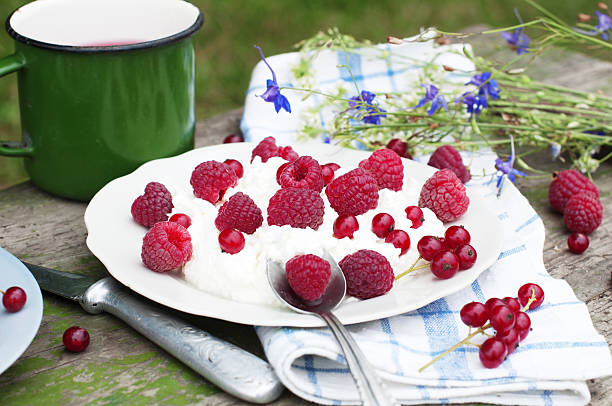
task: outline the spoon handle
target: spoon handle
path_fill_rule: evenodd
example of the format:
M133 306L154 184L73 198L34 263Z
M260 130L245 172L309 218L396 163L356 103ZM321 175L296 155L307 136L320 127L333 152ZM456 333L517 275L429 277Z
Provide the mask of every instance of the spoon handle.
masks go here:
M389 394L378 376L348 331L340 321L330 312L324 312L319 315L328 325L336 338L343 352L362 399L364 406L390 406L398 404Z

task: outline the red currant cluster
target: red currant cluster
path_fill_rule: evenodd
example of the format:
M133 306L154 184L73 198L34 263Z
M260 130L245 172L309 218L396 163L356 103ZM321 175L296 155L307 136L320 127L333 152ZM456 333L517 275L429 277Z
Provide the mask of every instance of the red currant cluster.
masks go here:
M7 311L13 313L17 312L23 308L26 302L27 297L25 291L19 287L14 286L9 288L5 291L0 290L0 292L3 295L2 302L4 306Z
M418 269L429 267L432 273L437 277L441 279L448 279L452 277L460 270L465 270L471 268L477 260L477 253L473 246L470 245L471 239L470 233L466 230L464 226L454 226L447 227L444 237L430 236L425 236L420 239L417 244L417 248L419 256L413 265L406 271L397 276L396 280L405 275ZM422 260L427 261L428 264L417 266L417 263Z
M517 297L493 298L488 299L484 304L479 302L470 302L463 306L460 312L460 318L470 329L468 336L421 368L419 372L462 345L473 345L479 347L479 357L484 367L489 368L496 368L516 349L521 341L525 339L531 330L531 320L525 311L538 308L544 300L544 292L538 284L528 283L521 286L518 291ZM482 344L475 344L469 341L479 333L488 337ZM495 335L491 335L486 331L490 329L495 330ZM477 329L472 331L472 327Z

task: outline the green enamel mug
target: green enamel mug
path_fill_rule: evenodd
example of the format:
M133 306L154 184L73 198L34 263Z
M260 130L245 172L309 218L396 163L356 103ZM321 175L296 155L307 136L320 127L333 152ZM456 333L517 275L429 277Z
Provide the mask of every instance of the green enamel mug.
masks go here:
M33 183L50 193L72 199L87 201L110 180L129 173L148 160L176 155L193 148L195 124L194 82L195 78L195 55L192 35L203 25L203 16L196 6L181 0L37 0L14 11L7 20L6 27L15 44L15 53L0 59L0 76L17 72L22 139L20 143L0 142L0 155L24 157L26 169Z

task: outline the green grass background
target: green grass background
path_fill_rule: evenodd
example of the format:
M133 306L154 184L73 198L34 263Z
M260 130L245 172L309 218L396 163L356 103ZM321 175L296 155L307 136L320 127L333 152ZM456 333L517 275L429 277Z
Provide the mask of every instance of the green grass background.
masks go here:
M469 25L482 24L498 27L516 24L512 8L517 7L525 21L537 15L537 11L521 0L330 0L192 0L204 13L205 21L201 30L195 35L197 60L196 91L197 119L201 120L242 105L252 69L260 57L252 45L258 43L267 55L291 51L294 43L335 25L344 33L375 42L384 42L387 35L404 37L416 34L421 27L436 26L445 31L457 31ZM0 141L20 139L19 114L17 102L16 75L10 75L0 79ZM539 0L540 4L570 23L575 22L577 12L593 14L597 2L593 0ZM21 159L0 157L0 190L27 179ZM5 20L13 10L31 1L21 0L0 0L0 19ZM0 38L0 56L9 55L13 49L12 40L3 29ZM490 40L504 42L499 36L492 36Z

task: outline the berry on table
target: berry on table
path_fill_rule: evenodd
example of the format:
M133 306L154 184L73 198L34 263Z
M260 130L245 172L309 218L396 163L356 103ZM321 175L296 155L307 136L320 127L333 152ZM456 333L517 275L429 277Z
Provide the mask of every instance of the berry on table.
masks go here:
M377 182L368 171L360 168L356 168L334 179L325 189L325 193L332 208L340 215L344 215L351 214L357 216L377 207L379 195Z
M512 297L504 297L502 300L505 304L511 308L514 313L517 313L521 311L521 306L519 302L516 298Z
M319 192L323 189L324 183L321 167L315 159L309 156L301 156L284 168L279 177L279 182L281 187L285 188L289 187L309 189L315 190Z
M163 184L156 182L151 182L146 185L144 194L136 198L132 204L131 211L133 218L137 223L146 227L150 227L159 222L168 220L168 215L172 210L173 206L171 194Z
M244 138L240 135L234 134L230 134L224 138L223 143L233 143L244 142Z
M395 229L390 231L385 238L385 242L393 244L394 247L400 249L400 256L406 253L410 247L411 242L409 236L406 232L402 230Z
M23 308L27 300L27 296L25 292L22 288L15 286L9 288L5 291L0 290L3 295L2 300L3 305L8 312L13 313L17 312Z
M191 224L191 218L187 215L183 213L176 213L172 215L168 221L177 223L181 225L186 228L189 228Z
M519 333L516 328L512 328L505 331L497 331L496 337L502 341L506 345L507 351L507 355L512 354L519 344L520 338Z
M530 318L526 313L521 311L521 312L516 313L515 328L518 332L520 341L524 340L528 335L531 328L531 322Z
M507 348L503 341L495 337L491 337L493 338L489 338L480 346L479 355L481 362L486 368L495 368L502 364L506 357L508 353Z
M347 283L347 293L350 295L360 299L366 299L385 294L391 289L394 281L394 275L392 267L386 258L378 252L366 249L362 249L344 257L338 264L345 276Z
M521 306L525 307L528 305L527 310L533 310L539 307L542 303L544 299L544 292L540 286L534 283L528 283L521 286L518 291L518 299Z
M405 208L405 212L408 220L409 219L412 223L411 228L416 229L420 227L425 220L424 217L423 213L420 207L416 206L409 206Z
M238 179L242 178L244 173L244 170L242 165L238 160L232 159L226 159L223 163L229 166L233 169Z
M174 222L157 222L144 236L142 245L141 258L146 267L156 272L166 272L183 266L191 257L192 251L191 237L186 228L179 224Z
M444 145L437 148L429 159L428 164L429 165L439 169L449 169L453 171L462 183L466 183L471 179L470 172L463 163L460 153L451 145Z
M281 188L270 199L267 210L267 220L269 225L275 225L279 226L288 225L295 228L305 228L310 227L316 231L323 222L324 208L324 202L319 192L311 189L291 188Z
M341 239L347 236L349 239L353 239L353 234L359 229L359 225L357 220L355 216L349 215L345 215L337 217L333 224L333 236L336 238Z
M563 213L563 217L565 224L570 231L574 233L578 233L589 234L599 227L602 221L603 215L603 207L599 199L595 194L589 193L584 193L573 196L566 203Z
M85 350L88 346L90 342L90 338L89 334L86 329L78 326L72 326L67 329L63 334L62 339L64 345L66 349L72 352L81 352Z
M329 262L313 254L297 255L285 263L286 276L290 286L298 296L307 301L314 301L320 298L326 290L331 274L331 267Z
M430 268L433 274L437 277L441 279L448 279L454 276L457 272L459 268L459 261L457 257L453 252L449 251L439 251L433 258L430 264Z
M280 148L276 145L276 141L274 137L266 137L256 145L256 147L252 150L251 163L257 155L258 155L263 163L272 157L280 156L279 149Z
M372 222L372 230L375 235L380 238L386 238L389 233L394 230L395 223L394 218L390 214L386 213L378 213L373 217Z
M584 234L580 233L573 233L568 237L567 244L569 249L572 253L579 254L583 253L587 249L589 245L589 241L588 237Z
M427 261L431 261L436 254L441 251L446 249L444 245L440 238L433 236L424 236L417 242L417 249L420 255L423 259Z
M470 200L466 193L466 188L457 177L450 169L443 169L438 171L426 181L421 190L418 205L420 207L426 207L433 211L441 222L450 222L458 219L467 211Z
M412 158L408 152L408 144L405 142L397 138L393 138L395 139L392 139L387 143L386 148L392 150L397 153L400 157L409 159L413 159Z
M563 213L567 202L575 195L587 192L593 193L599 198L599 192L596 185L590 180L579 172L572 169L559 172L553 172L552 181L549 187L548 197L551 207L556 211Z
M459 270L465 270L469 269L473 266L477 259L477 255L476 251L472 246L468 244L458 246L454 251L457 256L459 260Z
M196 166L191 175L190 182L193 188L194 195L215 205L223 196L228 188L235 186L239 178L231 167L223 163L213 160L203 162Z
M444 235L445 241L445 245L450 249L454 249L462 245L469 244L471 240L471 237L468 231L462 226L453 225L447 228Z
M220 232L218 239L221 249L225 252L233 255L239 252L244 248L245 244L245 238L241 232L231 228L227 228Z
M505 305L506 304L502 299L493 297L488 299L485 303L485 305L489 312L492 313L495 308L501 305Z
M489 313L485 305L479 302L470 302L463 306L460 312L460 317L463 323L471 327L480 327L484 325L489 319Z
M398 191L402 189L404 172L403 164L401 159L398 154L391 150L386 148L385 148L374 151L367 159L360 162L358 167L370 172L375 179L380 190L386 188L391 190Z

